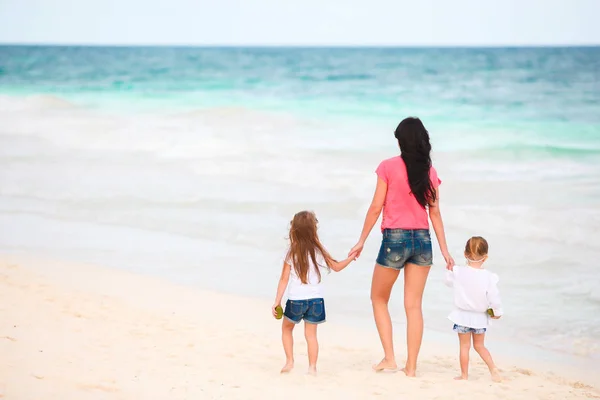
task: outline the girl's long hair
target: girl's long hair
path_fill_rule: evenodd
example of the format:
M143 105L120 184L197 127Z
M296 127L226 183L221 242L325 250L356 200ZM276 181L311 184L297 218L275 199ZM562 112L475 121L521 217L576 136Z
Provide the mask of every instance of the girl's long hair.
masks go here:
M308 284L308 273L310 266L309 258L315 268L320 282L321 278L320 267L329 268L330 263L334 260L320 242L317 232L317 219L314 213L309 211L301 211L294 215L289 232L290 247L286 259L290 260L297 275L303 284ZM321 254L327 265L319 265L317 262L317 254Z
M398 142L401 152L401 156L406 166L408 180L411 192L421 206L425 207L435 202L436 198L436 192L432 185L429 174L431 166L431 146L428 132L419 118L409 117L400 122L395 132L395 136Z

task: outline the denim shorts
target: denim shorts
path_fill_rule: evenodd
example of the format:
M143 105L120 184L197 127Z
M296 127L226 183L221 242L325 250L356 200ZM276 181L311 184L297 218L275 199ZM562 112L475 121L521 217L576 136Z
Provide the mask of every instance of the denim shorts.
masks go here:
M402 229L384 229L382 242L376 262L383 267L399 270L403 268L407 262L421 266L431 266L433 261L432 254L432 245L429 230L425 229L406 230Z
M454 324L453 329L454 332L461 334L473 333L474 334L483 334L486 332L486 328L472 328L460 325Z
M325 322L326 316L324 302L324 298L314 298L316 299L298 300L287 300L285 307L284 316L290 321L296 324L303 320L308 323L317 324Z

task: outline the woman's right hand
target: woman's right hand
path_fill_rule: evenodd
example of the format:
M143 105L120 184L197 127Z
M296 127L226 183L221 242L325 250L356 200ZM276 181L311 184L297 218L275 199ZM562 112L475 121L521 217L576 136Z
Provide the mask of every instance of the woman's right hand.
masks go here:
M349 251L348 256L349 257L353 255L354 257L354 259L358 259L360 256L364 246L364 242L360 242L360 241Z

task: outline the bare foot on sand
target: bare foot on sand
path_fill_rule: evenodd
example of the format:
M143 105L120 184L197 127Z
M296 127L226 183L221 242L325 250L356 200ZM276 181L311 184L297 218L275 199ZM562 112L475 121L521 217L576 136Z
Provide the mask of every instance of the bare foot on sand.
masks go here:
M464 375L462 375L455 377L454 380L468 380L468 376Z
M401 371L404 372L407 377L411 377L412 378L416 377L416 370L409 370L409 369L405 367L406 368L402 368Z
M490 370L492 381L497 382L502 382L502 376L500 375L500 371L497 369L492 369L494 370Z
M294 363L292 362L286 362L286 363L282 369L281 368L281 373L288 373L293 369L294 365Z
M377 364L372 367L376 372L387 371L394 371L394 373L397 369L397 365L395 361L389 361L385 359L384 359L379 363Z
M317 375L317 371L315 366L309 366L308 373L307 371L308 375L315 376Z

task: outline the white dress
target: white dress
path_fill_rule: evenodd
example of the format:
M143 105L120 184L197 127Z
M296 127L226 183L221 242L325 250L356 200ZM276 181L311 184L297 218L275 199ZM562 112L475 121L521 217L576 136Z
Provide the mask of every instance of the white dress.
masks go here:
M502 303L497 285L499 281L498 275L484 269L475 268L468 266L455 266L453 271L446 271L445 282L446 285L453 288L454 304L454 309L448 317L455 324L475 329L487 328L490 324L490 318L486 311L490 308L493 309L494 315L499 316L503 315Z

